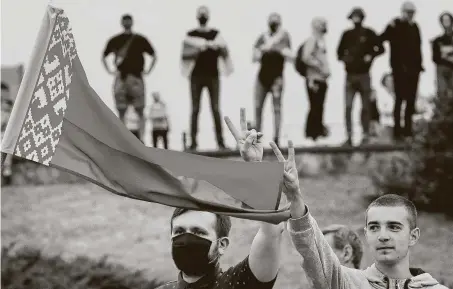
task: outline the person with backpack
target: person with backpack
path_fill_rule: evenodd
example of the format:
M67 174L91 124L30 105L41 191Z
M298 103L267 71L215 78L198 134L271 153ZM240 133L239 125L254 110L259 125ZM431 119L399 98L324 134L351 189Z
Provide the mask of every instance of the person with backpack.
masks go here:
M337 50L338 60L345 64L346 73L345 94L345 117L347 137L346 145L352 146L352 115L353 103L356 93L360 94L362 103L361 122L363 133L362 143L367 142L370 132L371 110L371 92L372 94L370 71L374 58L382 54L385 50L376 33L371 29L362 25L365 18L365 13L363 9L359 7L355 7L347 18L353 21L354 27L345 31L342 35Z
M315 141L320 137L327 137L328 131L323 122L324 103L328 86L327 81L330 75L330 69L328 61L326 45L324 37L327 32L327 21L323 18L317 17L312 20L313 35L306 39L299 48L296 56L295 65L296 70L300 75L306 79L306 87L310 105L310 109L307 117L305 133L306 137Z
M140 127L140 138L143 142L144 124L143 111L145 104L145 88L143 76L150 74L155 66L157 59L155 50L148 40L143 36L132 32L133 19L131 15L126 14L122 18L122 24L124 32L113 37L108 41L103 54L102 61L107 72L115 76L114 89L114 98L119 117L124 124L125 120L125 115L129 105L132 105L139 117ZM105 58L112 53L115 55L115 63L116 70L112 70L108 65ZM144 55L146 52L151 58L149 68L144 71L145 61Z
M276 13L271 13L268 19L269 30L259 36L254 46L253 62L260 62L260 67L255 85L255 125L257 131L261 131L262 119L262 112L266 97L270 92L273 98L274 120L274 141L278 146L281 124L281 102L284 84L283 77L283 73L285 61L293 59L290 37L289 33L281 27L281 16Z

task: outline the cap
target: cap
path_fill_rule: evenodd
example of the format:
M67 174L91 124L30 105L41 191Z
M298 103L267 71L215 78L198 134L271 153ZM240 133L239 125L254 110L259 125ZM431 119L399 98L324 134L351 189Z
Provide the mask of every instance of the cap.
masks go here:
M402 11L406 11L415 12L416 10L416 8L414 4L411 1L407 1L403 3L401 9Z
M360 16L363 20L365 17L365 13L363 9L359 7L354 7L348 17L348 19L352 19L353 16L356 15Z
M122 16L122 20L132 20L133 19L131 15L129 14L125 14Z

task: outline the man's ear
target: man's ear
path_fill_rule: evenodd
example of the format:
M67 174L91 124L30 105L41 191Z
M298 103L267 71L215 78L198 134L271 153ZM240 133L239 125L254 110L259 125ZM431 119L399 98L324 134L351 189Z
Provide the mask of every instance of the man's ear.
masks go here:
M410 239L409 246L414 246L418 241L420 237L420 230L417 226L417 228L412 229L410 233Z
M352 261L353 255L353 250L351 245L350 244L346 244L342 251L343 261L344 263L348 263L348 262Z
M230 243L230 241L228 237L224 237L220 239L219 240L219 248L218 246L220 255L223 255L228 247Z

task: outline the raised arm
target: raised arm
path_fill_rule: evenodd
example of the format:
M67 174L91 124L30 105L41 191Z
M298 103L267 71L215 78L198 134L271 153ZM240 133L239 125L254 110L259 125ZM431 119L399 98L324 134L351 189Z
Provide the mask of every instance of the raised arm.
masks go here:
M271 143L272 148L280 162L285 162L284 183L283 190L291 204L291 217L288 222L287 227L293 243L296 249L301 255L303 259L302 267L313 282L315 288L338 289L346 289L353 288L350 277L346 268L342 267L337 257L325 239L315 220L311 216L306 205L305 205L299 184L297 169L295 162L295 154L292 142L290 141L288 147L288 160L285 159L275 143Z
M274 225L266 223L261 223L260 228L252 243L248 260L250 269L257 280L263 283L270 282L276 279L278 271L280 267L281 257L281 244L283 228L282 224L278 225ZM254 162L261 162L263 155L262 134L258 133L254 130L247 130L247 124L245 114L245 110L241 108L241 131L237 130L228 117L224 117L227 125L237 142L241 155L245 161Z

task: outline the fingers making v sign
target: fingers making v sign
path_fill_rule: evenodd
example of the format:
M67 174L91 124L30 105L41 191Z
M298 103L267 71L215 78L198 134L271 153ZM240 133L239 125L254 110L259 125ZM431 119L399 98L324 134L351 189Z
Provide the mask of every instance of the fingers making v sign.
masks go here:
M283 162L284 164L283 192L284 192L288 200L291 202L296 199L300 193L299 181L298 177L298 173L295 161L295 150L292 141L288 141L288 157L286 160L280 150L274 142L271 142L270 144L279 162Z
M229 129L236 141L242 158L246 161L253 162L258 162L262 160L263 156L263 149L262 138L263 134L253 129L251 130L247 130L247 123L245 109L241 107L240 114L240 131L237 130L235 126L232 122L229 117L226 116L224 119Z

